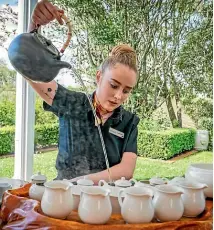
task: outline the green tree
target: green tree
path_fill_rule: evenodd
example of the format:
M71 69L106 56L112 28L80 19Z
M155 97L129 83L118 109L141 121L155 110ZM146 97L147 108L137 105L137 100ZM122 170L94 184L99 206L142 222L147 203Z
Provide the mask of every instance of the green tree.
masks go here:
M188 40L189 31L195 31L196 25L201 24L210 17L208 7L211 1L187 0L189 1L179 0L159 1L139 0L131 1L119 0L109 1L95 0L91 1L85 0L81 1L73 0L55 0L54 2L58 4L65 9L65 13L69 16L73 24L73 34L74 38L69 49L72 53L76 69L84 76L91 77L95 77L95 72L107 55L113 46L119 43L128 43L135 48L138 55L138 69L139 75L137 84L130 98L125 106L137 114L142 118L150 117L155 110L165 102L166 102L169 115L173 127L182 126L181 115L181 105L180 98L186 90L189 83L192 88L198 87L196 83L194 87L194 75L189 75L189 82L177 64L179 57L182 56L182 50ZM172 105L172 98L176 98L177 114ZM60 27L59 31L65 33L64 28Z
M198 18L197 23L194 24L192 29L190 30L185 39L185 42L181 48L180 54L177 62L177 66L181 74L183 81L183 95L191 98L198 94L201 94L210 98L214 97L213 96L213 72L212 68L213 58L213 23L212 19L213 9L213 5L212 1L205 1L205 4L201 8L197 15Z
M13 100L15 96L15 92L16 76L16 72L13 70L8 69L8 68L5 63L1 60L0 63L0 97L1 99L5 98L9 98ZM11 96L12 94L12 98Z

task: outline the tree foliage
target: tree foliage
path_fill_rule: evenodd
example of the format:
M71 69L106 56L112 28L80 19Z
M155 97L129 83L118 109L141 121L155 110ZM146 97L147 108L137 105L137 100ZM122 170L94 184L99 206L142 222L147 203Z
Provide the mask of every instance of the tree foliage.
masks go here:
M5 61L0 60L0 98L11 98L11 95L14 95L15 90L16 78L16 72L13 70L8 69L4 62Z
M207 36L208 32L204 33L207 29L209 32L212 26L211 21L212 5L211 1L185 0L178 1L174 0L164 1L126 1L122 0L106 1L99 0L89 1L85 0L81 1L68 0L56 1L53 2L60 4L71 18L74 25L74 34L76 42L78 68L82 73L93 77L97 68L107 56L112 47L119 43L127 43L134 47L138 55L138 68L139 74L138 83L125 107L139 114L143 118L149 117L153 111L166 102L169 114L172 124L181 125L181 104L180 97L189 92L194 90L195 94L203 92L205 94L207 90L212 91L206 82L211 82L210 75L204 73L211 70L210 63L212 53L210 49L211 35ZM197 57L201 63L200 70L193 65L191 67L193 75L188 73L190 70L189 66L195 60L187 53L191 51L192 57ZM172 105L172 98L176 97L177 114ZM209 47L205 56L202 52L202 48L206 43ZM190 46L197 42L196 51ZM203 38L200 45L197 43L201 35ZM202 77L203 75L203 82L199 82ZM84 70L81 66L87 66Z
M185 97L193 99L199 96L212 97L212 1L208 0L204 1L196 0L170 0L166 1L152 0L136 0L132 1L128 0L84 0L80 1L76 0L53 0L52 2L59 5L59 7L64 9L66 15L71 19L73 26L73 38L71 44L62 59L71 62L73 67L81 74L86 82L94 88L95 73L114 45L121 43L128 43L135 49L138 55L138 81L129 100L126 102L125 107L133 112L135 112L142 118L149 118L155 110L164 103L166 103L170 120L173 126L182 126L182 113L181 98ZM43 34L50 39L60 48L66 38L66 27L60 26L57 22L53 22L43 28ZM175 97L176 109L173 106L172 101ZM70 77L75 77L72 73Z
M212 90L213 82L212 66L213 60L213 44L212 40L213 34L212 9L213 7L211 2L206 2L206 3L197 16L200 20L198 18L198 22L187 35L184 43L181 50L177 63L177 65L182 75L185 80L186 85L185 89L194 94L201 93L204 95L212 98L213 88Z

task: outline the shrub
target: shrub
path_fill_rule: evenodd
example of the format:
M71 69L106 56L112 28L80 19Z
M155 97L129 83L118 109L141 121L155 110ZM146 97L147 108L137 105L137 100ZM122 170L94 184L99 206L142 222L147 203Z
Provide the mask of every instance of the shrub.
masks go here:
M199 119L198 124L198 128L204 130L208 130L209 132L209 141L208 150L212 150L213 148L213 118L211 118L203 117Z
M4 100L0 102L0 127L8 126L12 126L15 125L15 111L16 107L15 105L16 101L14 100ZM43 124L57 123L58 122L58 118L52 113L44 111L43 106L43 101L38 97L37 97L35 105L35 123L36 125Z
M184 152L182 151L190 150L194 147L195 141L195 135L196 131L193 129L183 129L185 128L177 129L171 129L163 131L154 132L154 131L143 130L139 128L138 143L138 149L139 155L146 157L157 159L163 159L165 160L170 158L178 154Z
M155 121L157 122L159 127L160 127L159 130L165 130L171 128L172 128L172 124L168 114L168 111L165 110L161 107L160 107L154 111L151 118L148 118L153 121L151 122Z
M166 130L170 128L170 125L167 120L165 123L162 118L157 118L159 119L144 119L140 122L139 127L140 129L144 130L157 131Z
M58 118L52 113L48 112L43 109L43 102L41 98L37 97L37 99L35 105L35 124L38 125L54 123L57 123L58 122Z
M2 102L1 100L0 107L0 127L7 126L11 126L15 125L15 99L14 101L4 100Z
M138 128L142 130L158 131L162 128L161 127L157 121L148 119L144 119L139 123Z
M15 142L15 127L13 126L6 126L2 128L0 128L0 155L7 153L9 153L14 152L15 144L14 146Z
M59 143L58 142L58 124L47 124L43 125L37 125L35 129L35 145L43 146L47 146L55 144Z
M39 125L35 126L35 146L46 146L53 145L57 144L58 140L58 124L47 124L45 125ZM1 128L0 129L0 155L2 155L8 153L13 153L15 149L15 144L14 146L15 140L15 127L13 126L9 126Z

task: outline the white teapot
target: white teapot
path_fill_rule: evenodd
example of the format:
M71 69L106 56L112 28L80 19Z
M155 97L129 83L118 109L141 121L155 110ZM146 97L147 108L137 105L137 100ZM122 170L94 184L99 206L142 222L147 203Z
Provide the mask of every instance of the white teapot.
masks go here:
M135 182L134 187L143 188L147 188L151 189L155 194L155 187L147 183L146 183L139 181L140 182L136 181Z
M183 189L183 193L185 193L181 196L184 206L184 211L183 216L190 217L195 217L203 212L206 204L205 201L204 189L208 187L206 184L203 184L195 182L191 182L187 180L185 181L179 182L178 185L179 186Z
M132 182L136 182L135 181L134 179L126 180L125 177L121 177L121 179L115 181L114 183L115 187L117 187L126 188L132 186ZM104 180L100 180L98 184L99 186L110 187L114 187L110 185Z
M121 189L124 188L130 187L132 186L132 182L136 182L135 181L134 179L128 180L125 179L125 177L122 177L122 178L114 182L115 187L110 185L104 180L100 180L98 184L100 186L104 186L102 187L106 188L110 190L110 199L112 207L112 213L115 214L120 214L121 212L121 208L118 201L118 195ZM123 194L120 195L123 196Z
M73 210L77 211L78 209L78 208L80 201L81 188L87 186L93 186L94 184L95 183L91 180L86 178L88 177L86 176L85 176L82 178L77 180L76 185L75 184L72 188L73 200ZM67 179L63 179L63 181L70 181Z
M119 192L118 200L121 207L121 214L124 220L128 223L136 224L139 223L149 223L153 219L154 213L154 208L152 202L153 192L151 189L144 187L145 188L139 187L129 187ZM123 201L122 202L121 194L124 193L125 197Z
M43 196L45 190L44 183L45 183L47 179L45 175L42 175L39 171L38 173L32 176L31 179L32 180L32 184L29 190L29 196L32 200L33 199L40 201L42 200L42 196Z
M77 181L77 185L82 186L93 186L94 184L95 183L91 180L86 177L88 176L84 176L82 179L78 179Z
M78 179L77 181L77 185L74 185L72 189L73 195L73 210L77 211L78 209L78 208L80 201L81 188L85 187L86 186L93 186L94 184L95 183L91 180L86 178L88 177L84 176L82 179ZM65 178L64 180L66 180Z
M206 197L213 198L213 163L193 163L195 164L190 164L187 169L185 174L185 178L191 181L196 181L200 183L206 184L209 187L204 190L205 196Z
M162 222L169 221L174 221L178 220L182 217L184 210L184 206L182 201L181 196L183 193L182 189L177 186L173 185L159 185L155 186L155 188L156 192L153 200L153 204L155 208L155 216L158 220Z
M169 181L168 184L171 184L174 185L172 184L177 185L181 182L185 181L187 180L183 177L175 177Z
M167 184L168 183L168 179L165 178L153 177L149 180L150 184L150 185L155 186L156 185L160 185Z
M41 205L42 211L47 215L54 218L65 219L71 212L73 208L73 200L72 189L73 185L71 182L62 180L56 180L54 181L47 182L43 185L45 186L45 190L44 194L42 198Z
M106 189L96 186L90 186L82 188L81 189L81 195L80 202L78 210L78 213L80 218L84 223L93 224L105 224L109 219L112 213L112 209L109 196L110 192L108 189Z

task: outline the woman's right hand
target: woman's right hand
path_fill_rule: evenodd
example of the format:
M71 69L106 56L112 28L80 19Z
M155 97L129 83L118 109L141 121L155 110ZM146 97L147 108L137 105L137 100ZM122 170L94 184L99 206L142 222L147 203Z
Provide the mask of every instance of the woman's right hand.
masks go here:
M37 4L33 11L32 16L32 22L36 25L45 25L49 23L51 21L55 19L62 25L63 23L63 19L62 21L61 16L64 12L64 11L60 9L56 6L55 6L47 0L43 0L38 3Z

